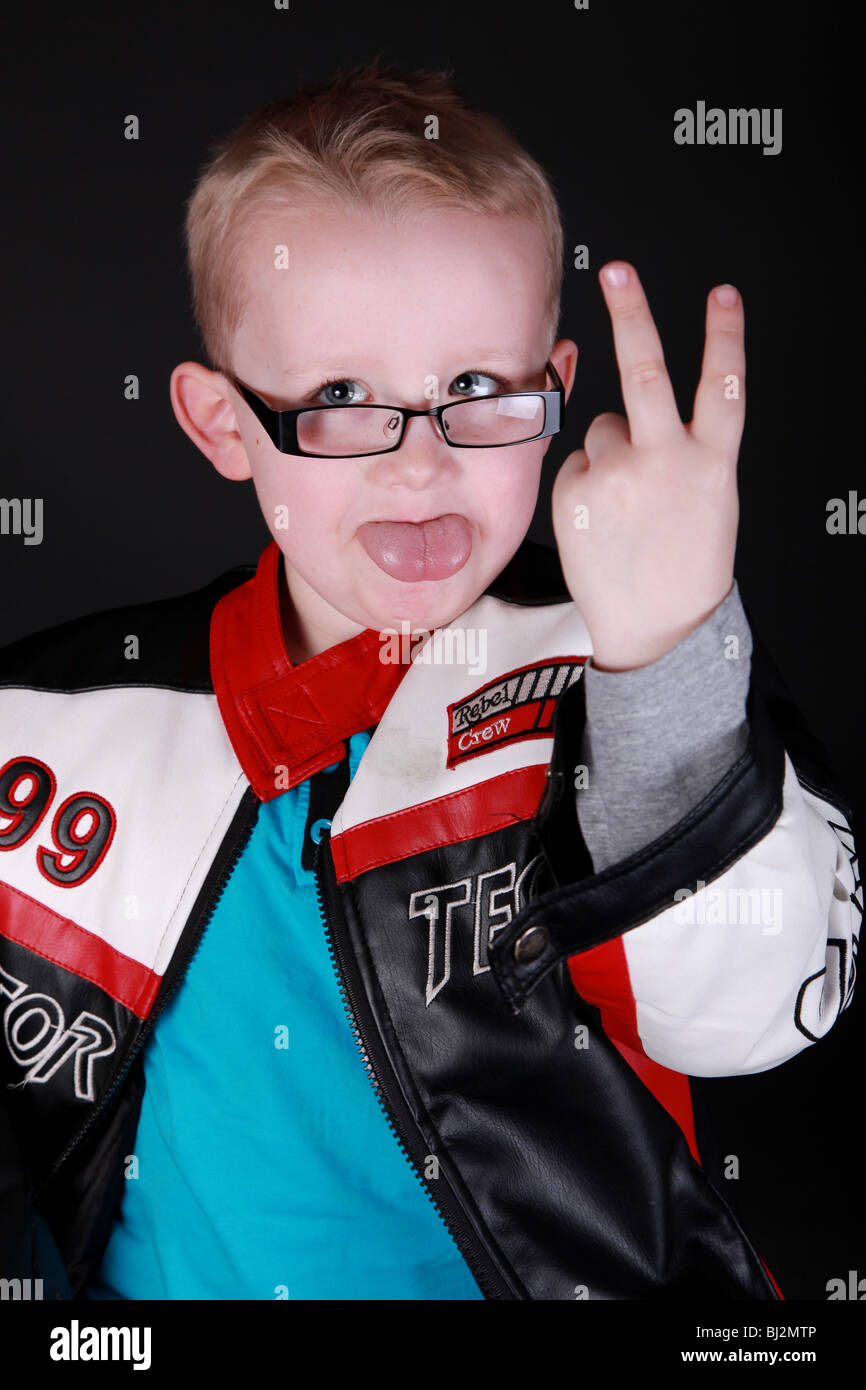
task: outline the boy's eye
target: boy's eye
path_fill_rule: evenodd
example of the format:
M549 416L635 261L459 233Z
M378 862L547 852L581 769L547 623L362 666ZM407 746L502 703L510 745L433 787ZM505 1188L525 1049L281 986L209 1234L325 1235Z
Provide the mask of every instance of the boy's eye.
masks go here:
M361 389L357 383L351 379L335 379L325 383L314 396L317 401L321 398L321 403L326 405L357 404Z
M449 389L449 394L471 395L486 394L495 394L507 389L507 383L501 378L492 374L474 370L465 372L454 378ZM480 378L493 385L487 389L475 389L472 378Z
M511 389L508 382L494 374L475 370L471 370L462 373L453 379L447 394L451 395L472 396L495 394ZM353 379L341 378L327 381L308 399L312 402L330 406L360 403L365 390Z

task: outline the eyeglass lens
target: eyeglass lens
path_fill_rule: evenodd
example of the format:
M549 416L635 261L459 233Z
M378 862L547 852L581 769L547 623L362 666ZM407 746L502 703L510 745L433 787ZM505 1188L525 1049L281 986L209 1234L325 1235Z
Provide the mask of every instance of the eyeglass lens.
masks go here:
M441 423L448 440L455 445L494 446L524 442L537 436L545 425L545 402L542 396L524 394L500 396L454 403L443 412ZM298 444L305 451L325 457L369 453L391 449L399 432L400 416L386 406L317 409L302 413L297 420Z

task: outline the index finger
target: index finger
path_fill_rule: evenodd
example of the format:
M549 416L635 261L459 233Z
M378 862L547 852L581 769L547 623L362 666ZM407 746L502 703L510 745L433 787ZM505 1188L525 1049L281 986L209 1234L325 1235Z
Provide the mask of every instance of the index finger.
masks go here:
M666 368L662 346L644 291L634 268L625 262L611 262L602 268L599 276L612 324L615 350L619 369L623 399L633 444L652 444L671 437L684 429Z

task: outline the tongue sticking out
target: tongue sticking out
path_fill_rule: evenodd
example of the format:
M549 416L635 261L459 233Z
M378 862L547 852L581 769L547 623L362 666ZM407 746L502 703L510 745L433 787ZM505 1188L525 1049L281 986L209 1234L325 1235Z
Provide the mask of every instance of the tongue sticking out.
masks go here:
M428 521L418 523L389 521L367 522L358 529L357 535L366 552L379 568L394 578L408 582L442 579L456 573L467 562L472 546L472 530L466 519L459 514L447 514Z

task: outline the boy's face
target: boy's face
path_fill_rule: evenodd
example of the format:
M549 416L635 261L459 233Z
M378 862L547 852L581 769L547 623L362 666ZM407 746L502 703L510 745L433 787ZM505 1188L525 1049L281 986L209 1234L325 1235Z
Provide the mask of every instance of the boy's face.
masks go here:
M508 390L550 389L544 319L545 259L541 235L530 224L450 210L419 214L397 225L360 210L330 205L326 210L264 213L245 243L239 270L250 288L245 316L232 344L234 374L274 408L346 403L427 407ZM451 449L430 417L410 419L400 450L359 458L313 458L281 454L227 378L186 362L172 376L172 399L179 421L220 471L231 478L252 477L264 518L283 554L297 659L369 628L399 627L406 620L414 630L444 626L471 605L517 550L534 514L542 459L551 440L485 449ZM564 340L550 353L568 393L573 382L577 348ZM280 245L288 247L289 268L275 268ZM429 395L435 376L439 395Z

